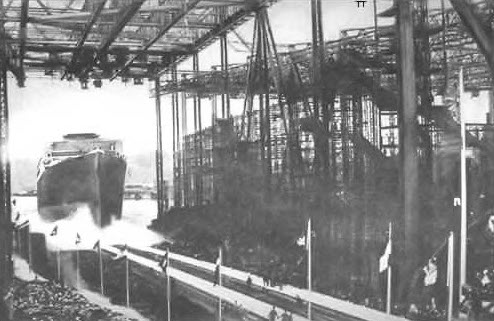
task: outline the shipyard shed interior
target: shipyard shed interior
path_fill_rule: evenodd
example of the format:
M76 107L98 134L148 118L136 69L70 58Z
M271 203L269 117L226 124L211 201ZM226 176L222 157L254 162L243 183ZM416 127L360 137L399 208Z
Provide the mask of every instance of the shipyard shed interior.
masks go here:
M174 213L222 209L238 215L235 219L243 230L261 230L265 222L276 223L290 231L310 216L314 219L319 242L315 252L332 254L338 259L325 261L314 268L331 272L324 283L336 287L339 280L352 280L375 285L379 282L370 264L360 264L377 256L385 239L386 222L397 221L400 262L404 274L408 275L449 230L459 227L459 219L451 219L450 213L459 213L451 201L460 194L459 177L460 106L462 97L487 92L490 97L489 111L485 124L466 124L466 143L473 153L467 162L469 180L474 183L467 196L469 210L479 219L494 206L494 163L492 76L494 71L493 4L487 0L450 0L450 5L431 10L425 0L397 1L384 12L375 12L375 25L368 28L342 30L339 40L327 41L324 36L321 0L312 0L312 44L282 49L275 42L267 9L277 1L245 0L178 0L174 1L146 0L54 1L2 0L0 4L1 19L0 36L0 144L2 148L0 211L3 227L10 218L10 169L6 148L8 140L7 72L14 75L18 86L29 85L29 75L55 76L64 81L79 81L82 89L101 87L104 81L120 81L140 84L145 80L153 83L151 94L156 102L156 173L158 185L158 218L166 226L175 224ZM172 97L173 128L165 130L173 135L173 209L166 209L163 199L163 153L160 98L163 94ZM236 27L249 19L254 21L249 59L245 64L229 65L228 37ZM200 51L214 41L220 41L221 65L212 70L199 70ZM9 289L10 233L2 233L0 275L3 289ZM211 104L210 126L203 126L202 104ZM189 57L193 59L193 70L182 74L178 66ZM241 101L243 108L241 115L232 115L231 104ZM395 18L395 24L381 25L380 18ZM189 128L187 119L193 119L193 128ZM338 270L339 264L353 268Z

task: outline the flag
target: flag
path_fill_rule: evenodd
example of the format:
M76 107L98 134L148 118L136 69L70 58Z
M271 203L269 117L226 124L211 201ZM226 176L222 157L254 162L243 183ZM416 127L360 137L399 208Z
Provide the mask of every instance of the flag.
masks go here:
M99 251L100 249L100 240L99 240L94 244L93 249L95 251Z
M388 268L389 264L389 260L391 253L391 239L389 239L384 252L382 256L380 257L379 262L379 272L381 273L385 271Z
M126 258L128 254L127 246L126 243L122 249L121 249L120 253L116 255L113 259L114 260L119 260L123 258Z
M81 242L81 238L79 234L80 233L76 233L76 237L75 244L77 245Z
M307 224L307 229L305 233L297 239L296 244L300 246L304 246L306 250L309 250L311 238L315 236L315 232L312 230L311 226L311 222L310 218Z
M29 224L29 220L27 220L17 225L17 229L19 229L19 230L24 228L28 226L29 226L30 222Z
M53 229L51 233L50 232L50 236L56 236L58 231L58 226L56 225Z
M220 269L222 261L222 250L220 246L219 248L219 252L217 260L216 259L216 264L214 274L214 280L213 284L214 286L218 284L221 286L221 280Z
M159 265L166 274L169 263L169 251L168 248L165 254L161 260L160 259Z
M423 268L424 274L425 272L424 282L424 286L430 286L434 285L437 281L438 269L435 258L430 258L428 264Z
M492 233L494 233L494 215L491 215L488 220L488 222L487 229Z

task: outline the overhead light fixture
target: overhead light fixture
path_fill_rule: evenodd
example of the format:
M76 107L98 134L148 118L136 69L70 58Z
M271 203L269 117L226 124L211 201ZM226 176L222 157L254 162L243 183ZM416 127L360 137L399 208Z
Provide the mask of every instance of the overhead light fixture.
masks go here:
M88 84L87 80L80 80L81 85L81 89L86 90L88 89Z
M143 83L143 79L141 78L134 78L134 85L142 85Z
M95 79L93 82L94 87L97 88L101 88L102 86L102 80L100 79Z

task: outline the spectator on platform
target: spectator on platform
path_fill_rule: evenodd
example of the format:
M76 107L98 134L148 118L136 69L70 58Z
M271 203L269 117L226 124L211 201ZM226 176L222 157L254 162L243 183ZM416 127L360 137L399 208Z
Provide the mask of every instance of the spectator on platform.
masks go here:
M216 265L216 267L214 273L214 279L213 286L215 286L219 284L220 273L220 269L219 265Z
M263 275L263 286L269 286L269 279L267 275L265 275L267 274Z
M15 229L17 226L20 222L21 216L20 212L17 207L16 203L16 199L13 199L12 202L11 212L12 214L12 221Z
M283 313L281 315L281 321L289 321L289 316L286 310L286 308Z
M269 313L269 321L276 321L278 315L276 311L275 306L274 305L272 309Z
M250 275L249 275L246 281L246 283L249 289L252 287L252 279Z

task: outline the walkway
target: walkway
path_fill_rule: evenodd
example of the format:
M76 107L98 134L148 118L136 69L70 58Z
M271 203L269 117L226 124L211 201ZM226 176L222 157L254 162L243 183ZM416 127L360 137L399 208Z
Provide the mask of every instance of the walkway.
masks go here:
M240 303L245 310L262 318L267 318L268 315L272 308L272 305L222 286L213 286L213 283L185 272L169 266L168 270L170 277L191 287L217 298L234 306ZM132 253L128 253L127 257L131 261L159 272L163 271L156 260L149 259ZM112 246L102 245L101 248L105 251L117 255L121 255L121 250ZM293 321L306 321L308 319L299 315L293 314ZM276 310L279 316L284 311L278 307Z
M341 300L327 295L316 292L285 285L281 290L279 287L264 287L262 277L228 267L221 266L222 275L237 281L236 290L239 284L245 284L249 274L251 277L253 286L265 293L267 292L279 300L284 297L292 303L288 307L293 309L298 298L304 301L312 303L313 319L352 320L387 321L406 321L406 318L397 316L389 315L380 311L372 309L346 301ZM205 271L210 275L214 274L215 264L208 262L202 261L182 255L170 252L171 265L175 265L173 261L181 263L181 268L185 266L193 267ZM136 250L161 257L165 255L165 251L149 247L131 247L130 250ZM299 313L305 315L305 312Z

